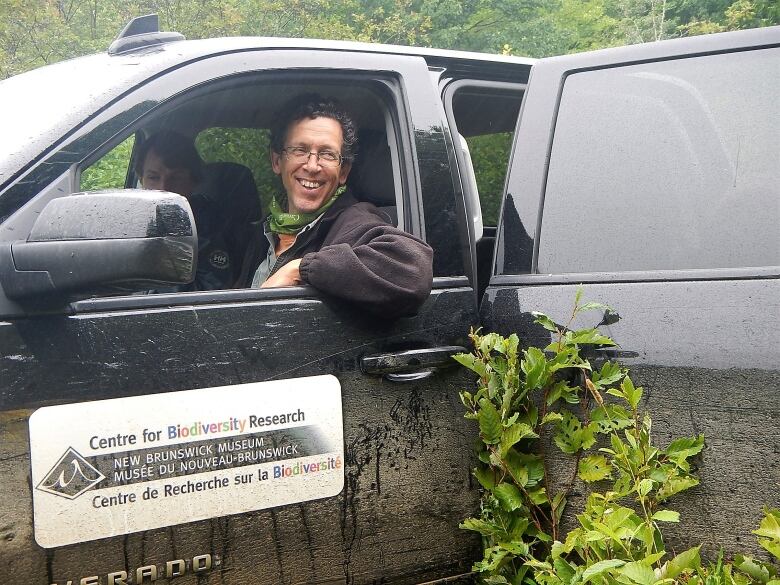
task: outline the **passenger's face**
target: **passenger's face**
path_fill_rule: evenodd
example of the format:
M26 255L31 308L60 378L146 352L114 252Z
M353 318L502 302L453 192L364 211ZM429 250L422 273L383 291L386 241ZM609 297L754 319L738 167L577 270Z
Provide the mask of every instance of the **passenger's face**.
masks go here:
M143 166L143 173L140 179L144 189L162 190L172 192L183 196L188 199L195 189L196 183L190 171L185 168L170 168L166 166L162 160L154 150L150 150L147 154Z
M288 160L284 153L271 153L273 171L280 176L287 195L290 213L311 213L320 208L346 180L351 167L349 163L343 163L339 166L323 166L314 156L310 156L306 162L299 162ZM343 142L343 135L340 122L324 116L313 119L308 118L294 122L288 127L284 147L302 147L312 152L328 150L341 154Z

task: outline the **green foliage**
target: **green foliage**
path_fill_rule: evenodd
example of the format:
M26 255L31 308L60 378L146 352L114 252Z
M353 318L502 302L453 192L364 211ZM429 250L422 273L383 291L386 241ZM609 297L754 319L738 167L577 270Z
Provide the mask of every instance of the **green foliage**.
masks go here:
M468 137L467 141L475 173L480 200L483 219L483 223L488 226L497 226L503 194L504 180L506 174L513 134L508 132L487 135Z
M758 541L760 545L773 555L776 559L780 560L780 509L767 509L765 511L765 516L758 530L752 532L759 537Z
M90 191L113 188L118 189L124 188L129 168L130 160L135 138L132 134L108 153L89 167L83 170L80 181L80 190L85 191Z
M351 40L446 48L541 57L671 37L774 25L780 23L780 4L775 0L346 0L335 3L324 0L158 0L72 0L65 2L46 0L4 0L0 5L0 79L59 60L104 51L131 17L157 11L163 30L177 30L190 39L237 35L300 37Z
M583 348L615 345L614 341L594 329L571 330L575 318L585 310L610 310L599 303L583 303L579 290L567 326L560 326L545 314L535 313L536 323L553 334L553 341L543 350L532 347L521 350L518 338L472 332L473 353L456 355L457 361L478 375L476 391L459 393L468 418L479 422L478 466L473 473L484 489L480 517L466 519L460 527L480 533L484 543L484 557L472 567L484 583L575 585L590 583L601 585L778 585L776 568L751 558L738 555L732 563L718 562L703 567L697 546L669 559L661 530L664 524L681 522L680 513L668 506L671 497L699 483L691 471L691 459L699 455L705 446L703 435L674 439L665 449L652 443L650 417L640 410L643 388L635 385L624 368L612 362L592 363L583 356ZM555 447L572 458L573 481L552 494L545 464L545 450ZM561 520L576 477L593 486L575 527L563 534ZM756 534L762 547L780 559L780 510L768 510Z
M260 195L263 210L268 210L270 201L274 194L282 188L280 184L272 170L269 157L270 135L268 130L248 128L222 128L212 127L203 131L196 137L195 145L202 159L207 163L216 162L234 162L242 164L251 170Z

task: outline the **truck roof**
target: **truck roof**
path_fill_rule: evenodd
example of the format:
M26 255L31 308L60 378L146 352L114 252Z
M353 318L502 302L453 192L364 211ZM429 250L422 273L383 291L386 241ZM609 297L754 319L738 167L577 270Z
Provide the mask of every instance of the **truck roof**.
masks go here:
M4 130L4 138L0 147L0 187L17 174L33 157L42 153L60 137L64 136L115 99L150 78L186 64L224 54L270 50L335 51L371 53L377 55L417 56L425 59L430 67L481 68L494 64L499 69L515 66L527 69L534 63L534 59L491 54L343 41L258 37L225 37L209 39L176 41L143 46L116 54L103 53L71 59L43 67L0 81L0 100L5 105L0 111L0 125Z

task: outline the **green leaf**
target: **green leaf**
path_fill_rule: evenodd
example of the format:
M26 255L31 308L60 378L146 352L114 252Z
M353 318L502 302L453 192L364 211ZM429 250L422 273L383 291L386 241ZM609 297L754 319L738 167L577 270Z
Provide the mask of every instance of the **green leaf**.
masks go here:
M522 495L517 487L511 483L502 482L493 489L492 492L498 500L503 509L510 512L523 506L523 500Z
M490 399L484 398L479 401L480 409L478 417L481 435L485 443L490 444L497 444L501 438L502 427L501 422L501 418L497 410Z
M520 556L527 555L529 554L529 545L521 541L514 540L509 542L499 542L498 546L512 554Z
M738 569L761 583L765 584L770 580L771 576L768 569L761 563L749 557L737 555L734 560L733 564Z
M581 312L593 310L602 310L607 311L614 312L610 307L604 304L596 302L588 302L580 306L579 311Z
M652 480L645 478L640 481L637 487L637 492L641 498L650 493L653 487L654 482Z
M563 582L563 583L568 585L574 577L576 572L575 567L565 560L561 558L556 558L553 563L554 568L557 575Z
M601 370L593 372L592 379L593 383L597 385L598 388L603 388L611 384L613 384L622 378L624 373L619 364L607 361L602 367Z
M487 386L488 396L492 401L495 398L501 389L501 380L499 375L490 373Z
M593 530L585 532L585 542L594 542L606 540L610 540L610 536L600 531Z
M521 487L527 487L529 480L528 473L528 469L525 467L519 467L512 472L511 476L514 481Z
M586 329L575 331L569 339L568 341L573 344L582 345L616 346L616 344L612 339L601 334L596 328L592 329Z
M462 529L470 530L478 532L484 536L496 536L502 534L504 531L496 524L481 519L473 518L468 518L458 526Z
M493 575L483 579L485 584L492 585L504 585L509 583L505 577L500 575ZM488 569L482 569L485 570L495 570L497 567L497 563L495 567L491 564Z
M559 492L553 497L552 502L552 508L556 518L559 523L567 504L567 500L563 492Z
M615 539L619 540L621 536L626 535L637 523L638 517L632 509L620 506L618 506L604 516L604 522L615 535ZM621 532L624 534L617 534Z
M752 533L760 536L769 538L780 541L780 510L776 509L765 509L765 515L760 524L759 528Z
M510 473L515 477L522 476L523 474L527 475L528 479L527 487L532 487L538 484L544 477L544 465L540 456L535 454L518 453L517 451L510 451L505 459L505 463Z
M664 451L670 459L675 460L685 459L701 452L704 446L704 435L702 434L695 437L685 437L674 440Z
M547 405L549 406L553 404L561 398L570 404L578 404L579 402L578 388L569 386L566 382L560 381L555 383L549 392L547 398Z
M524 352L524 358L521 362L521 369L525 375L526 379L526 386L530 389L538 388L542 386L546 377L545 375L547 362L543 352L538 348L532 347Z
M648 566L640 561L626 563L620 570L620 574L631 580L631 581L640 585L652 585L656 580L655 573L652 567Z
M560 413L556 412L549 412L542 418L541 424L545 424L551 422L563 422L563 417Z
M752 533L759 537L758 542L760 545L774 556L780 560L780 510L765 508L765 515L760 524L760 528Z
M564 453L571 454L575 454L583 445L583 436L581 423L577 417L567 410L562 411L563 420L559 424L557 429L553 437L556 444Z
M541 561L532 558L525 561L524 565L540 571L548 571L552 570L552 566L550 563Z
M528 495L534 505L540 506L547 503L548 501L545 487L538 487L528 491Z
M598 432L604 434L629 427L634 424L634 419L621 405L613 404L598 406L591 413L591 421L597 424Z
M500 447L501 452L504 454L512 447L521 440L527 438L537 438L538 436L529 425L522 423L516 423L503 431L501 436Z
M607 459L603 455L597 454L593 454L582 458L579 463L578 468L578 475L584 482L593 482L602 480L611 476L611 466Z
M503 378L504 391L502 395L501 404L501 411L504 416L511 411L511 404L517 390L517 378L513 375L508 375ZM510 426L514 421L510 422L506 421L504 424L505 427ZM512 416L516 417L519 413L515 412Z
M487 354L494 350L501 352L503 348L503 338L496 333L489 333L480 337L478 343L478 349L483 354Z
M473 354L462 353L452 356L457 362L476 373L483 378L487 377L487 372L486 365Z
M651 518L654 520L662 522L671 522L675 523L679 522L679 512L671 510L659 510L653 514Z
M611 570L615 568L622 567L625 563L625 561L617 559L608 559L596 563L587 568L583 573L581 578L583 583L586 583L593 578Z
M675 578L683 572L687 570L694 571L701 566L700 550L701 545L691 548L677 555L666 564L663 576L666 578Z
M545 314L540 312L530 312L535 318L534 322L540 325L545 328L545 329L554 333L558 333L559 329L552 319Z
M699 484L699 480L691 476L679 477L675 476L668 479L657 491L656 496L659 502L663 502L670 497L678 493L694 487Z
M647 566L651 566L659 561L666 555L666 552L662 550L662 551L647 555L640 560Z
M624 397L634 411L636 410L641 399L643 391L642 387L635 387L630 377L627 375L621 383L620 387Z
M474 564L474 570L481 572L492 572L497 570L508 553L506 550L503 550L496 546L485 549L485 554L483 560Z
M495 476L494 472L490 469L485 467L478 467L473 470L473 474L483 488L487 490L491 490L495 485Z

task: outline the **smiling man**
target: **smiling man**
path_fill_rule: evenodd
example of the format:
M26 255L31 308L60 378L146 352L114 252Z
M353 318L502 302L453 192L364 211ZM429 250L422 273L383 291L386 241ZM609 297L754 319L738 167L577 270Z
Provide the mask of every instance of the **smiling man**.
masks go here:
M376 314L391 317L414 313L429 295L432 283L432 250L427 244L388 223L382 212L370 203L357 201L345 186L355 154L357 132L353 120L333 101L309 95L296 100L283 109L271 131L271 162L273 170L281 178L284 194L271 203L271 213L264 225L265 236L264 249L252 283L253 287L280 287L308 284L333 297L348 301Z

